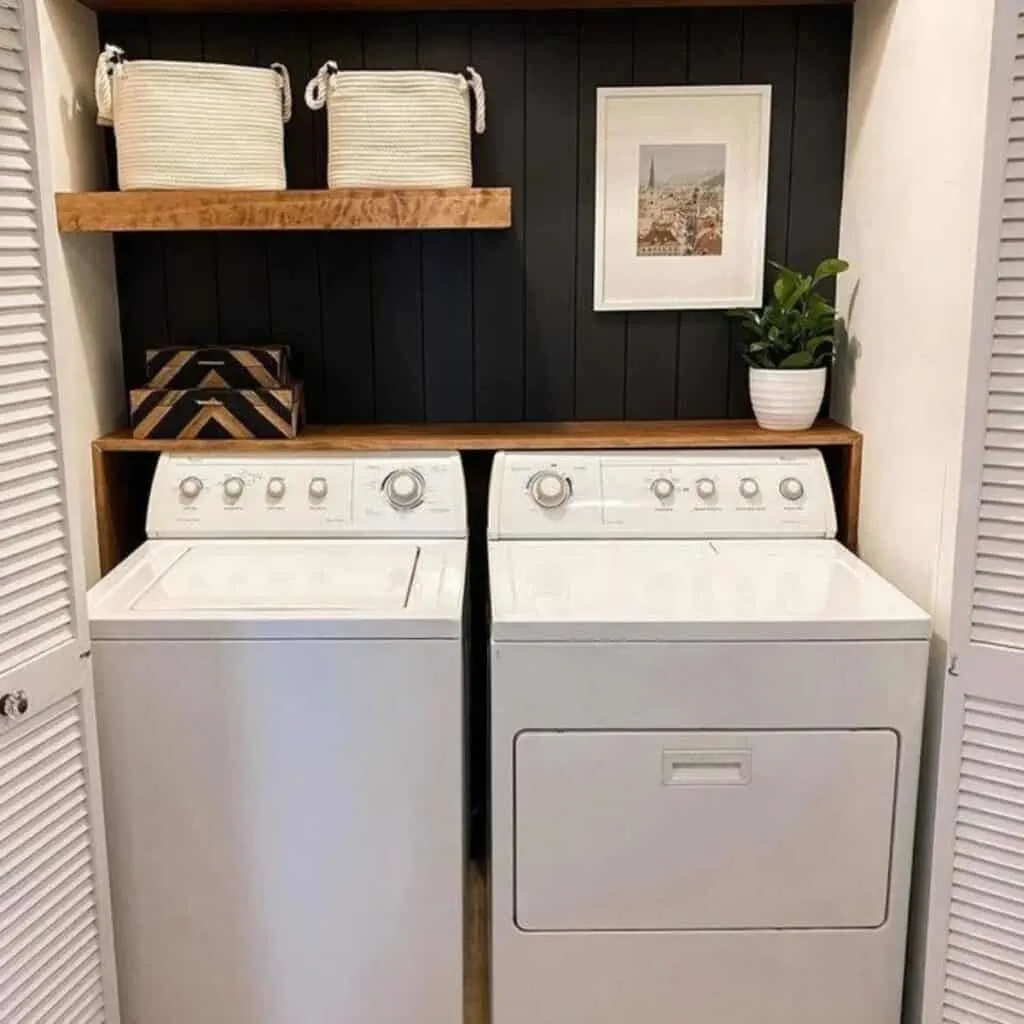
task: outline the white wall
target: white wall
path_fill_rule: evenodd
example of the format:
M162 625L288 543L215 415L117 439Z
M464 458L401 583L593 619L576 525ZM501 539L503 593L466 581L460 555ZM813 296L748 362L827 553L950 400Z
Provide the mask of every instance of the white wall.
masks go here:
M839 308L847 319L851 348L836 375L833 415L865 433L861 534L862 556L932 614L935 626L927 735L935 739L949 633L954 546L979 217L994 0L858 0L855 13L846 171L840 252L853 266L839 284ZM921 960L936 742L926 742L907 1020L919 1022Z
M49 255L48 268L54 319L54 343L62 360L62 417L70 442L67 461L71 492L82 497L73 504L80 518L80 533L84 540L87 585L99 577L91 469L91 440L119 425L125 401L112 241L109 235L61 235L59 252ZM85 191L105 188L103 130L96 126L93 76L99 48L95 14L73 0L38 0L39 28L44 70L44 103L49 139L39 141L47 145L52 182L56 191Z

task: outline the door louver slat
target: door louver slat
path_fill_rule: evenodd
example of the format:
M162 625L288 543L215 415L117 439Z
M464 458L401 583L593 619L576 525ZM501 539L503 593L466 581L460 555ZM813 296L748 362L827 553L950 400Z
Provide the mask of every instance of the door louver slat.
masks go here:
M4 940L0 950L0 1003L4 1024L105 1019L92 842L89 829L84 729L79 702L71 696L0 735L0 932Z
M954 844L954 866L946 952L943 1020L956 1024L974 1024L989 1021L1006 1024L1024 1019L1024 771L1024 709L1004 702L969 696L965 701Z

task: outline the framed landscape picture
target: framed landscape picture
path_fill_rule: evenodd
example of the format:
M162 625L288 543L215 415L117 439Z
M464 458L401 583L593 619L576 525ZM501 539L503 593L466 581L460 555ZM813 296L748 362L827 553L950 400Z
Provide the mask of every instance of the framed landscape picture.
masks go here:
M596 310L697 309L760 306L762 300L771 97L771 86L601 88L597 89L597 124L594 305Z

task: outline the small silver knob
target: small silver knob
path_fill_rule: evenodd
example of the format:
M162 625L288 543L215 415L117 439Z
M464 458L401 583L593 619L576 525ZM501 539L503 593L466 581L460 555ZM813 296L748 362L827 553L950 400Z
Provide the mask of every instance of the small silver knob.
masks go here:
M703 500L709 500L715 497L716 491L716 484L711 478L701 478L696 481L695 487L697 495Z
M189 501L194 501L199 495L203 488L203 483L201 479L193 475L182 478L179 484L179 491L183 498Z
M24 690L17 690L3 695L0 699L0 716L15 721L21 718L28 712L29 706L28 697Z
M425 482L421 474L416 469L398 469L388 474L384 481L383 486L386 499L392 507L402 510L408 510L416 507L422 503L425 490Z
M747 477L742 479L739 484L739 490L742 497L746 499L754 499L759 493L759 486L757 480Z
M566 477L553 470L544 470L536 473L531 477L527 485L529 494L534 502L542 508L551 509L557 508L565 504L571 496L571 485Z
M274 500L278 500L284 497L286 490L286 484L284 479L280 477L273 477L267 482L266 492L268 497Z
M241 497L244 491L244 481L238 477L229 477L224 484L224 493L226 498L231 501L235 501Z
M321 501L327 496L328 490L328 486L326 478L318 476L313 478L310 482L308 490L310 499L314 501Z
M805 494L803 483L798 479L793 477L787 477L782 480L779 485L779 491L783 498L789 501L799 501Z
M654 480L651 485L651 490L655 497L661 501L665 501L671 498L675 491L675 484L668 478L661 477Z

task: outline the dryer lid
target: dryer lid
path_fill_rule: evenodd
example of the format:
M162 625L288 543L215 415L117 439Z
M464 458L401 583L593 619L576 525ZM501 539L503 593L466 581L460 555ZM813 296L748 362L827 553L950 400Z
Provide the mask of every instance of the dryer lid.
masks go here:
M493 639L558 641L649 640L729 641L922 639L930 635L927 615L837 542L824 540L690 541L583 541L500 541L490 543Z

